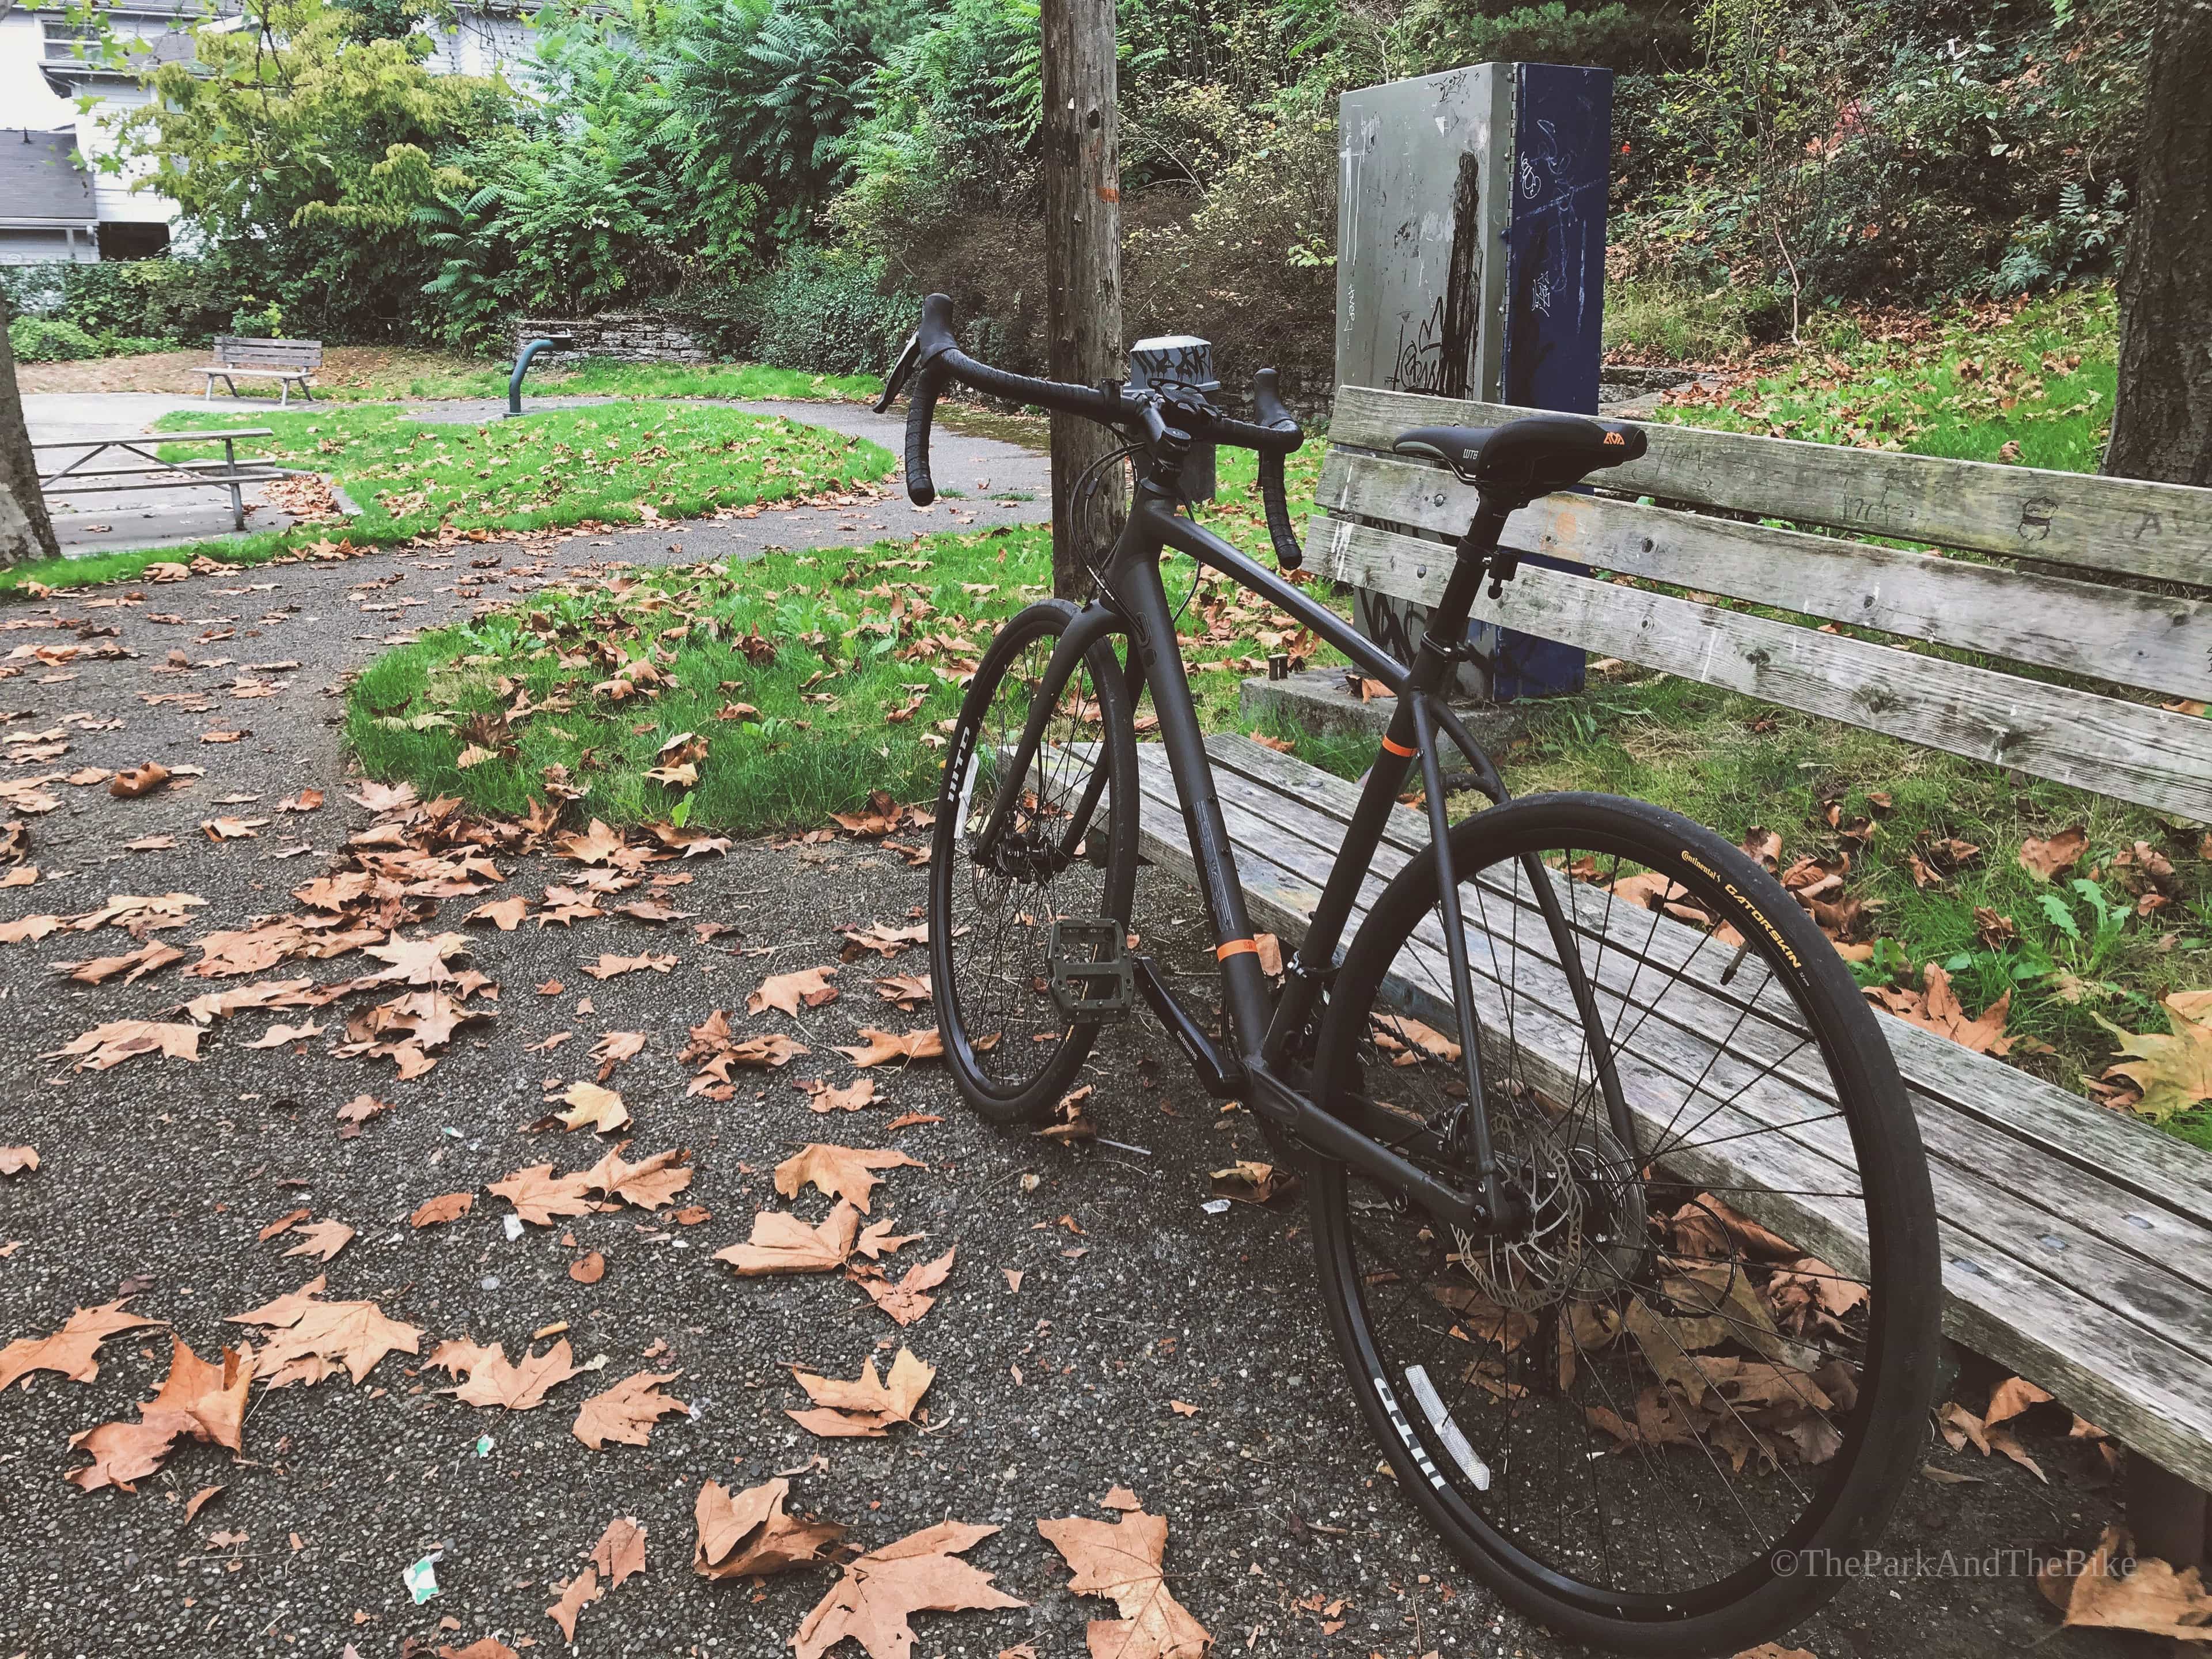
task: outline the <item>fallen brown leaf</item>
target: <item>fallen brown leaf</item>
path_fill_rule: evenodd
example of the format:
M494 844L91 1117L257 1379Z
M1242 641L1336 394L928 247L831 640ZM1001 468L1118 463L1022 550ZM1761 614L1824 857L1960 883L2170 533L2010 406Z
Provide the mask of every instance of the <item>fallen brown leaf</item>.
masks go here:
M652 1427L660 1416L688 1411L688 1406L661 1391L659 1385L676 1379L678 1372L661 1374L648 1372L637 1373L585 1401L572 1430L577 1438L593 1450L602 1450L608 1440L639 1446L647 1445Z
M787 1198L793 1198L809 1183L826 1195L850 1201L863 1215L870 1212L870 1194L879 1180L872 1171L896 1167L927 1167L908 1155L894 1149L861 1149L833 1145L811 1144L775 1167L775 1183L777 1192Z
M818 1659L846 1638L859 1642L872 1659L908 1659L915 1637L908 1621L914 1612L1009 1608L1028 1605L991 1586L990 1577L957 1557L1000 1528L947 1520L860 1557L847 1565L842 1577L809 1613L790 1642L799 1659Z
M714 1252L714 1259L729 1263L740 1277L763 1276L777 1273L828 1271L841 1267L853 1251L860 1224L858 1211L842 1200L818 1227L811 1227L788 1212L763 1210L756 1215L750 1241Z
M777 1478L733 1496L712 1480L703 1483L695 1502L696 1544L692 1566L697 1575L717 1579L770 1575L816 1561L823 1549L842 1536L845 1528L833 1523L805 1523L785 1515L783 1506L789 1490L787 1480Z
M1212 1644L1211 1635L1174 1597L1166 1587L1164 1561L1168 1528L1165 1518L1149 1515L1140 1509L1125 1513L1113 1524L1079 1516L1037 1522L1038 1532L1060 1553L1073 1574L1068 1587L1074 1594L1110 1596L1121 1615L1119 1620L1093 1620L1088 1631L1090 1653L1120 1659L1203 1659Z

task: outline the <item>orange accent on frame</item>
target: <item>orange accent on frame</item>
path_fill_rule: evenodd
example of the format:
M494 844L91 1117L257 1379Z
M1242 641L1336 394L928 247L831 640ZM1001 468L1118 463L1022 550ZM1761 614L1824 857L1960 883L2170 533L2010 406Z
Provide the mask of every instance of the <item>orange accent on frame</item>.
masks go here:
M1403 758L1413 758L1418 751L1413 748L1401 746L1385 736L1381 739L1382 748L1390 754Z
M1226 941L1216 948L1217 959L1224 961L1231 956L1245 953L1257 954L1258 949L1255 940L1248 938Z

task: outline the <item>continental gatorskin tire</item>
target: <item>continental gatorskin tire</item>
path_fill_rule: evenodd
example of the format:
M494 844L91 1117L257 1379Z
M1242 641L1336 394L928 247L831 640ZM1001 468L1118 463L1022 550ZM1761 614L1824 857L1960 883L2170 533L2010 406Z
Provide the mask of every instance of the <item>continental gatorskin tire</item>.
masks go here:
M1334 1164L1314 1170L1310 1201L1322 1289L1360 1410L1421 1515L1502 1601L1569 1639L1629 1654L1730 1654L1782 1634L1846 1583L1844 1562L1875 1544L1920 1455L1936 1370L1939 1321L1937 1235L1923 1149L1888 1046L1842 960L1775 878L1722 838L1658 807L1612 797L1553 793L1491 808L1454 828L1452 853L1471 944L1474 992L1484 1024L1482 1087L1499 1158L1537 1201L1524 1234L1510 1240L1455 1233ZM1316 1063L1316 1097L1440 1172L1463 1173L1465 1139L1437 1133L1465 1103L1432 860L1424 854L1399 870L1360 927L1334 985ZM1531 862L1553 890L1596 1000L1595 1021L1577 1014L1553 933L1532 900ZM1609 1057L1638 1145L1625 1148L1602 1098L1601 1058Z

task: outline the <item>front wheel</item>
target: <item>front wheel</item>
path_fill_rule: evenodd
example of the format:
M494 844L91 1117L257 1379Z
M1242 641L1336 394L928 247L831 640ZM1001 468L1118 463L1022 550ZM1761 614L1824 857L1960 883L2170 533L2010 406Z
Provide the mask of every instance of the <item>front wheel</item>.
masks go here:
M1133 892L1138 810L1133 726L1124 675L1109 638L1101 636L1058 686L1046 685L1047 669L1061 637L1083 612L1056 599L1024 608L995 635L969 686L952 735L937 811L929 881L928 929L935 1004L945 1060L963 1098L986 1120L1010 1125L1046 1118L1088 1055L1099 1027L1068 1018L1051 993L1048 949L1054 921L1107 920L1126 931ZM1052 702L1042 739L1015 792L1009 817L987 846L982 839L1033 704L1048 696Z
M1480 1030L1482 1091L1498 1164L1527 1198L1527 1218L1508 1234L1469 1234L1431 1222L1361 1176L1324 1164L1310 1186L1322 1285L1356 1394L1406 1492L1472 1570L1510 1605L1575 1641L1636 1654L1730 1653L1780 1634L1843 1584L1846 1559L1875 1542L1920 1452L1938 1347L1939 1265L1930 1186L1917 1127L1885 1039L1835 951L1774 878L1721 838L1654 805L1613 798L1557 793L1494 807L1455 827L1451 839ZM1315 1097L1443 1177L1467 1181L1467 1099L1433 860L1424 853L1396 874L1360 928L1337 979L1319 1047ZM1569 952L1589 990L1576 995Z

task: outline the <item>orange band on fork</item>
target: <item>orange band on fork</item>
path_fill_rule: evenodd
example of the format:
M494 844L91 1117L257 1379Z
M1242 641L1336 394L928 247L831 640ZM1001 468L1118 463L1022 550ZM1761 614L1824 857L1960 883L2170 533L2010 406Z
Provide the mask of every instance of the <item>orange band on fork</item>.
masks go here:
M1419 752L1413 748L1401 746L1385 736L1381 740L1382 748L1390 754L1403 758L1412 758Z
M1226 941L1217 947L1216 952L1217 959L1224 961L1231 956L1245 953L1257 954L1258 947L1254 939L1246 938Z

